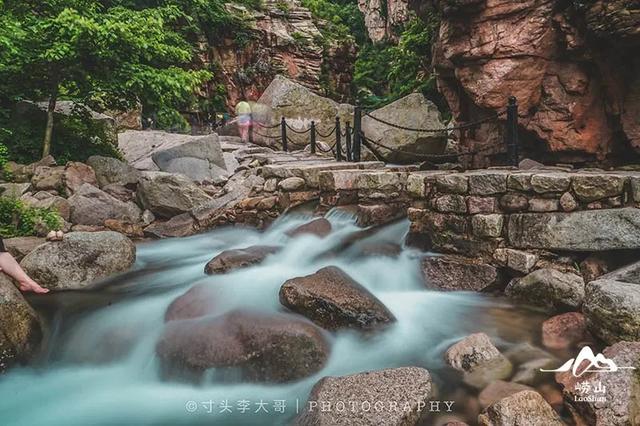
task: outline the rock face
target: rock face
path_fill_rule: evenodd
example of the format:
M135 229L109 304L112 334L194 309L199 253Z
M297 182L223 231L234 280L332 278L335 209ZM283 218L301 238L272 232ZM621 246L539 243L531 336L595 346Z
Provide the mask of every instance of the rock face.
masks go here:
M37 314L25 300L10 278L3 273L0 273L0 373L12 365L26 361L38 350L42 336L42 327Z
M244 380L267 382L285 382L299 379L314 374L324 366L329 354L329 345L320 329L308 322L289 315L270 315L237 310L218 317L168 322L156 350L169 374L183 372L200 373L209 368L233 367L239 369Z
M219 182L228 176L226 165L222 150L216 134L195 138L179 145L174 147L155 152L152 156L153 162L158 166L159 170L171 173L177 173L182 174L198 182Z
M622 249L635 249L640 248L640 209L626 207L617 209L607 209L596 211L581 211L569 213L523 214L511 214L508 224L508 231L510 243L516 248L535 248L557 250L580 251L598 251Z
M162 172L144 172L140 181L138 191L138 198L143 207L149 210L158 217L170 218L179 214L187 212L196 207L202 205L212 199L209 195L186 176Z
M497 269L493 266L468 259L455 256L432 256L426 257L422 260L422 268L425 284L429 287L434 287L443 290L450 290L454 291L461 290L481 291L494 289L500 285L501 280Z
M266 108L263 114L267 125L279 124L281 117L285 117L290 127L297 131L304 131L310 128L311 121L315 122L317 130L321 133L328 134L334 126L336 116L340 117L343 123L347 121L353 121L353 105L340 104L330 99L317 95L307 88L282 76L276 76L263 93L257 103ZM288 136L297 145L291 149L300 149L309 143L309 134L299 134L289 131ZM277 128L270 130L264 128L262 133L279 137L281 131Z
M441 129L445 127L440 118L440 114L436 106L421 94L414 93L372 112L368 116L364 116L362 120L362 129L366 137L387 147L416 154L442 154L446 146L447 138L445 133L423 133L399 129L377 121L372 116L387 122L411 128L424 129ZM415 156L392 151L373 145L376 149L388 162L397 163L408 163L415 162Z
M456 370L460 371L464 373L464 381L473 387L482 388L495 380L507 379L511 375L512 369L512 364L493 344L487 335L483 333L477 333L468 336L452 346L445 352L445 359L446 363Z
M283 75L303 85L316 93L327 91L343 96L349 93L356 53L355 43L348 39L335 42L328 42L327 38L323 37L310 11L301 5L300 0L288 0L284 3L272 0L262 2L260 10L251 10L237 4L226 5L230 11L240 15L246 29L249 33L242 43L231 34L223 41L208 47L208 51L202 51L199 58L205 68L210 69L208 65L215 62L220 68L220 79L215 82L226 87L228 106L232 108L241 100L246 99L255 101L276 75ZM211 94L216 90L212 87ZM251 78L247 73L252 72Z
M389 0L385 1L379 0L358 0L358 7L364 16L365 24L370 39L375 43L383 41L387 39L393 40L397 40L396 28L405 23L409 19L408 0Z
M328 330L336 330L342 328L351 328L368 330L395 321L395 317L373 294L340 269L336 267L325 267L311 275L291 279L285 282L280 290L280 302L289 309L310 319L315 323Z
M614 362L618 367L635 367L635 369L621 369L614 373L606 372L598 372L586 373L578 378L574 377L571 372L558 373L555 378L564 387L563 392L565 399L585 420L584 424L623 426L639 424L640 420L640 413L638 409L638 397L637 393L640 388L640 382L637 371L640 366L640 342L619 342L603 350L603 355ZM594 393L593 389L599 385L604 391L600 393ZM597 397L598 401L594 401Z
M562 2L558 0L528 0L513 2L472 0L463 2L439 2L443 16L433 61L438 74L438 85L458 121L472 121L503 110L509 95L515 96L519 102L521 137L538 154L548 149L567 162L606 157L612 150L615 140L615 129L622 129L624 134L618 141L624 143L625 136L633 148L640 148L640 125L632 116L638 112L639 104L637 94L640 89L638 74L640 62L628 59L640 41L640 15L636 11L634 0L575 2ZM475 147L494 145L499 150L502 144L499 135L501 124L487 123L463 144Z
M554 410L544 399L540 394L534 391L522 391L502 399L488 407L485 412L478 417L478 423L482 426L540 425L551 426L564 426L565 424Z
M427 370L415 367L402 367L338 377L324 377L312 389L303 413L298 416L293 424L300 426L322 425L355 426L375 425L382 424L392 426L413 426L419 423L421 413L433 394L431 377ZM321 410L321 403L330 404L332 410ZM372 408L377 401L382 402L382 407Z
M221 253L208 262L205 268L205 273L210 275L218 273L226 273L231 271L260 263L268 256L280 251L281 247L275 246L252 246L247 248L227 250Z
M554 312L579 309L585 298L585 285L582 277L572 273L565 273L549 268L537 270L520 279L514 279L507 287L505 291L508 297L537 306L543 307L550 311Z
M25 257L20 264L33 279L45 287L54 290L77 289L85 288L95 281L126 270L132 266L135 260L135 245L126 237L116 232L107 231L103 232L74 232L66 234L62 242L50 242L39 246Z
M129 202L124 202L89 184L83 184L76 192L76 193L67 200L70 207L70 220L75 224L102 226L106 220L112 219L136 223L140 220L142 212L135 203Z

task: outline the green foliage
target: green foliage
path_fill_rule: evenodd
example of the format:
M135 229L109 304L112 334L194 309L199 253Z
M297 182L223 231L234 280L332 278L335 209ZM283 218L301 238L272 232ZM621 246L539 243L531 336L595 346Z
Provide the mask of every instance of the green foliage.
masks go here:
M367 34L363 16L358 8L357 1L349 0L301 0L302 5L307 8L312 12L313 16L322 20L319 23L324 37L330 40L337 40L342 41L353 38L359 44L366 43L367 38Z
M62 143L53 144L51 153L61 165L69 161L84 161L92 155L99 155L120 158L121 154L107 133L107 128L101 123L87 118L81 111L71 116L56 116L58 125L54 127L53 139ZM14 161L21 163L30 163L41 156L42 131L45 121L44 112L39 113L14 114L5 122L0 116L0 127L11 128L11 133L4 136L0 133L0 142L8 148L8 157Z
M6 165L9 160L9 151L6 145L0 143L0 170L4 170Z
M172 109L163 109L158 112L157 117L157 126L162 129L178 133L186 133L190 132L190 125L182 115L178 112Z
M427 97L437 96L434 79L430 71L431 53L431 48L439 23L438 19L435 15L430 17L425 21L415 18L408 22L401 34L397 45L386 43L374 45L370 44L362 47L355 65L354 83L358 90L357 96L359 101L363 106L373 108L378 107L393 101L415 91L423 92Z
M22 236L31 236L45 233L52 230L58 230L61 228L63 221L59 214L53 210L41 208L36 208L25 205L25 203L18 199L5 197L0 197L0 233L3 237L8 238Z

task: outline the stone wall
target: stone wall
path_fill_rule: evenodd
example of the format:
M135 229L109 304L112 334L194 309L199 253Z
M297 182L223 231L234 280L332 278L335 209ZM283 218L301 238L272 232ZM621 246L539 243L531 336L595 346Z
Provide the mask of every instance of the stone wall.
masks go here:
M634 250L640 248L640 209L636 208L640 200L640 172L582 170L574 171L558 169L529 171L491 169L459 173L435 172L415 172L408 176L407 192L413 199L408 215L411 222L409 241L424 248L443 253L450 253L482 259L489 264L509 267L517 272L526 273L543 264L557 261L569 265L590 253L617 250ZM572 258L571 253L583 254Z

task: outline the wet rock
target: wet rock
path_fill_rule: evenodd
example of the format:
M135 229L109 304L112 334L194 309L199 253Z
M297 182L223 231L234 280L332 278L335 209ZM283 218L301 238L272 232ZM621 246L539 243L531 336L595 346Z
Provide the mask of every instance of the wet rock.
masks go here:
M126 203L115 198L94 186L87 184L83 184L68 200L70 207L70 221L75 224L101 226L108 219L113 219L135 223L139 222L141 215L141 210L133 203Z
M456 370L463 372L465 383L477 388L482 388L494 381L508 378L511 374L513 367L511 363L493 344L488 336L483 333L476 333L466 337L449 348L445 354L445 359L446 363Z
M542 327L542 342L545 347L552 349L565 349L577 347L579 343L591 340L587 328L586 318L581 313L575 312L571 312L555 316L543 322Z
M488 264L481 263L475 260L454 256L447 255L445 256L435 256L425 257L422 261L422 270L425 283L428 287L434 287L443 290L470 290L477 291L490 290L500 286L501 282L501 278L496 268Z
M530 387L522 384L498 380L491 383L481 391L478 397L480 405L484 409L496 402L504 398L525 390L534 390Z
M6 249L18 262L36 248L40 245L45 243L47 241L43 238L37 237L16 237L14 238L4 239L3 242Z
M477 419L480 426L538 425L553 426L564 426L565 424L554 410L543 398L540 394L534 391L522 391L502 399L488 407Z
M183 237L193 235L199 230L198 224L192 215L188 213L184 213L173 217L167 221L157 221L144 228L145 235L156 238L160 238Z
M140 172L128 164L115 158L99 156L92 156L87 159L87 164L93 168L95 172L98 185L102 188L108 185L115 184L121 185L128 188L135 188L141 176Z
M258 313L242 310L234 310L222 316L168 322L156 348L166 373L170 376L184 374L200 375L206 370L212 368L226 369L231 368L240 373L243 380L262 382L286 382L300 379L314 374L322 369L329 355L330 347L321 329L311 323L291 315Z
M367 137L375 141L381 141L386 146L398 150L422 155L429 154L442 154L446 146L446 135L442 133L415 132L394 128L378 121L368 116L364 116L362 120L362 128ZM440 120L440 114L436 106L422 94L413 93L370 113L373 117L392 123L415 128L436 129L445 127ZM380 154L389 162L401 164L414 162L417 157L399 152L393 152L383 148L379 148Z
M575 377L572 372L558 373L555 378L563 387L563 393L566 403L584 418L589 425L624 426L639 424L640 414L637 409L637 391L640 387L640 380L637 372L640 367L640 342L620 342L604 349L602 353L607 358L611 360L619 367L635 367L635 370L629 369L620 369L615 372L596 372L586 373L579 377Z
M533 360L553 357L550 353L527 342L514 345L504 352L504 355L514 364L522 364Z
M417 367L404 367L360 373L347 376L322 378L312 389L305 407L305 411L294 420L294 424L299 426L328 425L360 426L381 424L381 418L385 425L402 426L411 426L419 424L421 414L433 394L432 380L428 371ZM321 410L321 403L330 403L332 410ZM351 400L355 409L351 409Z
M590 202L619 195L623 192L626 181L626 177L621 175L605 174L587 174L574 176L572 180L572 187L574 192L580 201L585 202Z
M289 192L300 190L304 188L306 183L304 179L299 177L291 177L283 180L278 184L278 188L284 191Z
M640 340L640 285L631 283L607 279L603 278L589 283L586 288L586 296L583 311L587 320L589 330L595 335L609 344L624 340Z
M114 274L128 270L134 263L136 250L134 244L125 236L115 232L107 231L103 232L74 232L66 234L62 242L49 242L39 246L23 259L20 264L33 279L44 287L54 290L79 289L86 288L93 282L107 277Z
M183 175L160 172L144 172L139 183L137 195L143 208L152 211L157 217L169 218L189 211L194 208L204 205L206 202L211 200L210 196L190 179Z
M593 211L578 211L570 213L544 213L512 214L509 219L508 228L508 234L509 240L514 248L533 248L574 251L600 251L622 249L640 249L640 209L628 208L608 209Z
M525 385L535 386L549 378L548 373L542 372L541 369L552 369L557 367L559 361L554 357L549 357L547 358L542 358L531 360L519 365L515 373L511 379L512 382Z
M404 206L396 204L386 204L364 205L357 205L357 219L356 224L361 227L368 227L368 226L385 224L402 217L406 214L406 209Z
M69 162L64 169L63 180L67 196L73 194L79 190L84 184L97 185L96 175L93 169L89 166L80 162Z
M0 272L0 373L13 365L26 362L37 352L42 338L42 326L36 313L27 302L8 276Z
M378 243L372 242L370 243L363 243L358 245L358 249L363 257L376 256L397 258L402 252L402 248L399 244L388 242L382 242Z
M265 260L267 256L274 254L280 251L281 247L277 246L252 246L242 249L234 249L224 251L209 261L205 267L205 273L210 275L220 273L226 273L238 269L258 264Z
M218 301L220 293L220 287L206 283L202 283L194 286L185 293L172 301L165 313L165 322L176 320L191 319L213 314L218 306Z
M289 237L296 237L302 235L308 234L315 235L322 238L330 234L332 230L332 225L327 219L323 218L318 218L311 221L286 232Z
M549 311L554 312L570 310L577 310L581 306L585 296L584 280L578 275L571 273L565 273L549 268L537 270L520 279L515 279L510 282L505 291L506 295L510 298L545 308Z
M347 274L337 267L330 266L323 268L311 275L290 279L282 285L279 295L281 304L293 311L306 317L321 327L333 331L344 328L351 328L367 330L373 329L395 321L393 314L371 293Z

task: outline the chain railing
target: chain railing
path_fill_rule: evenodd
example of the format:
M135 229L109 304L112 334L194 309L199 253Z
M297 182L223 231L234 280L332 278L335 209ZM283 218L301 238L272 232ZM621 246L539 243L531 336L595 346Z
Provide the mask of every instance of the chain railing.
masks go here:
M505 110L480 119L455 126L436 129L419 128L397 124L375 116L373 112L364 112L360 106L355 107L353 123L346 121L343 132L340 118L336 117L334 126L324 133L318 130L315 121L311 121L309 127L303 130L292 127L283 116L279 124L267 125L256 122L252 124L250 134L251 141L254 134L266 140L275 140L280 142L283 151L288 152L291 147L304 149L309 146L310 152L314 154L319 151L325 154L331 152L338 161L360 162L362 144L379 160L384 161L385 154L382 150L425 161L448 159L457 159L464 156L472 156L488 151L494 151L493 154L508 154L511 165L517 165L519 158L518 133L518 105L515 97L510 97ZM451 132L468 130L490 122L501 120L506 114L504 150L496 152L494 146L462 151L456 153L426 154L393 147L380 140L373 140L366 135L362 128L362 118L365 116L386 126L405 131L422 133L447 135ZM289 132L298 135L309 135L309 143L300 143L295 141L289 136ZM326 148L318 144L318 136L326 140L334 136L334 142ZM266 130L280 129L279 135L269 135L256 131L255 127Z

